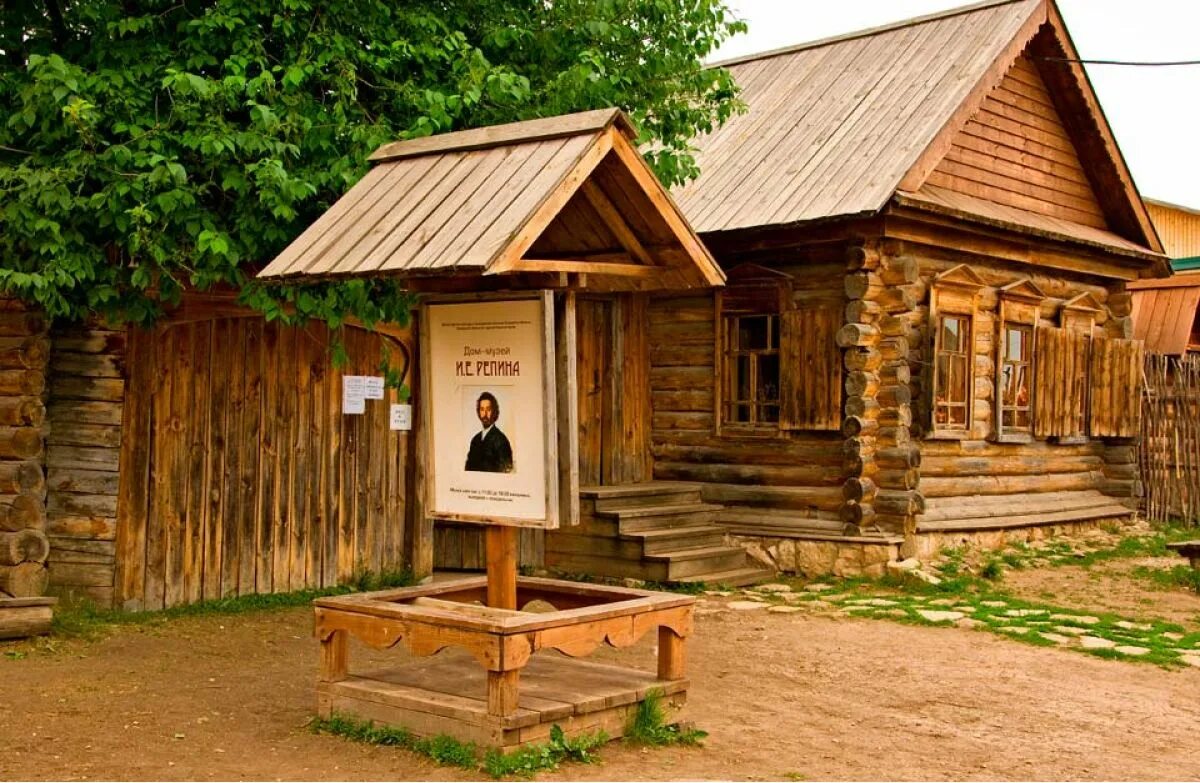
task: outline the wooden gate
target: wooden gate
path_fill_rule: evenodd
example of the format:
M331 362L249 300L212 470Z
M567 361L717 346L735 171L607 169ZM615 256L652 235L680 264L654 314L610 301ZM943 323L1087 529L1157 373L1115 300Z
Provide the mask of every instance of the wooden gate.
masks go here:
M343 369L331 365L329 332L321 323L292 329L254 317L222 317L131 331L121 459L116 585L118 606L150 609L228 596L326 586L349 580L356 572L398 570L405 564L405 534L410 492L404 472L411 434L389 430L389 400L368 401L364 415L342 415L341 374L377 374L385 341L394 357L409 355L396 339L351 328L344 330L349 362Z

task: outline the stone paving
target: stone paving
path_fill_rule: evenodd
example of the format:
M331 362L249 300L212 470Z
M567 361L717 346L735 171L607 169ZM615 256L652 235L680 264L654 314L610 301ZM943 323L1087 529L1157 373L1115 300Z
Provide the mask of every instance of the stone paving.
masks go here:
M1107 614L1090 614L993 595L969 594L941 597L935 592L895 592L879 584L865 583L849 587L823 583L791 584L779 582L740 590L706 590L697 607L700 615L724 612L766 611L772 614L814 614L875 619L992 632L1027 643L1072 650L1114 659L1144 661L1166 666L1200 666L1200 633L1169 623L1126 618Z

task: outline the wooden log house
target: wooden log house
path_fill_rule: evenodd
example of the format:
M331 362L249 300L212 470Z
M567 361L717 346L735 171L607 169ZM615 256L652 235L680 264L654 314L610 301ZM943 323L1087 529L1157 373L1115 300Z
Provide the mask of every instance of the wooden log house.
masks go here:
M814 573L882 572L884 561L969 539L988 546L1130 517L1139 495L1136 453L1142 347L1133 337L1129 283L1169 274L1158 238L1053 1L1016 0L987 3L729 63L750 110L698 142L701 176L675 195L681 207L726 270L730 284L712 296L655 300L649 311L655 478L702 482L704 500L724 506L717 518L761 560L780 569Z
M507 285L576 291L579 526L522 533L522 563L564 572L661 580L748 581L775 569L813 574L881 573L887 561L968 539L991 545L1130 518L1139 494L1137 451L1141 343L1132 339L1130 282L1169 275L1160 243L1056 8L1050 0L1006 0L730 62L749 110L697 142L701 177L668 197L631 145L632 131L617 112L585 113L412 142L376 153L372 170L342 201L362 232L332 231L310 239L335 276L393 257L430 268L412 278L415 291L503 290ZM225 595L327 585L367 570L484 567L483 534L471 526L429 523L419 509L413 433L389 432L384 404L352 417L340 413L340 373L372 374L385 344L396 356L416 356L409 332L351 333L351 367L332 369L323 328L285 329L237 308L228 297L195 295L152 331L56 327L42 371L47 391L1 390L0 416L45 399L45 452L8 471L45 517L51 591L133 608L158 607ZM465 229L482 219L526 253L466 282L450 280L467 249ZM510 154L514 146L540 145L532 162ZM388 205L393 191L411 199L406 212ZM542 173L513 185L524 163Z

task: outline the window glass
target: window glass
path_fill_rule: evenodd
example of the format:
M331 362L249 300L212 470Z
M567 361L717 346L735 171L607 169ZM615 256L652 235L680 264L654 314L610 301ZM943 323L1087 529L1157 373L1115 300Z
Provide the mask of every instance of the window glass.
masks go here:
M1027 431L1031 428L1032 348L1032 326L1005 323L1003 344L1004 352L1000 374L1001 428L1012 431Z
M776 427L779 419L780 362L778 353L779 331L779 316L774 314L752 315L729 315L725 317L726 350L724 360L724 420L728 423Z
M967 316L945 315L939 318L939 342L935 363L934 384L935 394L934 419L935 427L941 429L965 430L968 426L969 396L972 392L971 383L971 363L973 359L970 349L971 341L970 323Z

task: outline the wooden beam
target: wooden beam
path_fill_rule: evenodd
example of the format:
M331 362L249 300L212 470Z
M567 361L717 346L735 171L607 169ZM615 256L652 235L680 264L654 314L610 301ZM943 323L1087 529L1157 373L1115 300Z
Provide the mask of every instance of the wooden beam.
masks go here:
M594 142L584 151L575 165L549 193L508 244L485 268L484 275L492 275L510 272L564 208L570 199L613 147L614 138L624 139L620 134L611 130L598 135Z
M517 609L517 529L511 526L489 525L486 529L487 583L487 607L512 610Z
M656 267L633 264L592 262L580 259L524 259L515 267L515 271L546 272L570 272L643 278L653 277L662 269Z
M653 173L646 162L629 141L623 138L614 138L612 148L625 164L630 173L662 217L689 256L691 263L706 284L713 286L723 285L725 281L724 274L711 254L684 218L665 189Z
M621 244L635 260L644 265L652 265L656 263L645 247L629 226L625 219L603 190L594 181L588 180L582 184L581 189L583 196L596 211Z
M508 144L533 142L605 130L615 124L625 135L633 136L632 125L620 110L609 108L553 117L530 120L424 137L385 144L369 156L370 162L375 163L450 151L462 151L482 149Z

